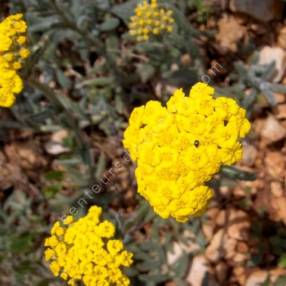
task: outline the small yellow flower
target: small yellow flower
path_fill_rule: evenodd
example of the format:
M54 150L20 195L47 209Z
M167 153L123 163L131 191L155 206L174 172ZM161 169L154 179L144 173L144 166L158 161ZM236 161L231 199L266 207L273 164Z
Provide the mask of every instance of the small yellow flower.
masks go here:
M12 53L7 53L3 55L4 60L7 60L5 61L10 62L14 60L14 54Z
M129 25L129 31L130 35L134 36L139 42L143 41L147 41L152 35L158 35L165 32L169 32L169 33L173 31L173 26L174 20L172 16L172 11L168 9L164 9L159 7L157 0L152 0L149 4L147 0L146 0L138 5L135 10L135 15L131 17L131 21Z
M205 185L219 170L223 164L231 165L241 159L242 153L241 141L249 131L250 124L246 117L246 111L239 107L235 100L229 98L221 97L216 99L213 97L214 89L204 83L198 83L192 87L188 98L181 89L176 90L167 103L167 107L163 107L160 102L150 101L145 105L134 109L130 117L128 128L125 130L123 144L130 154L132 159L137 163L136 175L139 193L146 198L157 213L164 218L172 217L181 222L187 221L190 216L197 216L203 213L213 195L213 191Z
M48 248L45 252L45 259L46 261L50 261L55 254L55 253L52 249Z
M119 240L109 240L107 244L107 248L109 252L109 253L114 255L120 252L123 248L123 243Z
M22 80L19 76L16 71L22 68L23 62L29 55L29 51L25 46L27 37L26 34L27 30L27 26L24 20L22 14L15 14L17 15L12 15L3 20L0 24L0 107L10 107L14 104L15 100L15 95L21 92L23 88Z
M58 276L60 271L60 267L58 263L54 261L50 264L50 268L52 272L54 275L54 276Z
M24 45L25 44L27 40L25 36L19 36L17 39L18 44L20 45Z
M63 223L66 225L69 225L70 224L74 221L73 216L68 216L64 219Z
M76 221L71 216L67 216L62 222L56 221L51 230L51 236L45 240L45 251L44 255L45 259L49 264L52 273L66 281L68 285L77 285L80 281L87 286L101 285L130 286L130 281L121 271L121 267L129 267L132 263L132 253L125 250L122 241L113 238L115 231L115 227L110 221L102 221L100 217L102 210L99 206L92 206L86 216Z
M63 272L60 277L64 280L67 280L68 279L68 275L67 274Z
M18 62L14 62L12 65L12 67L14 70L18 70L22 68L22 66L21 62L17 61Z
M30 52L27 48L22 48L19 52L20 57L23 59L25 59L29 56Z

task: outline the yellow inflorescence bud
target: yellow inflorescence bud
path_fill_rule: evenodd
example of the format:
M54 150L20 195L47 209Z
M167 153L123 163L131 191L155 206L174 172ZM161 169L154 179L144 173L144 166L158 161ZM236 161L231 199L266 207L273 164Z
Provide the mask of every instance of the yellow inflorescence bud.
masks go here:
M172 11L167 9L160 8L156 0L151 0L151 3L149 3L145 0L145 1L137 6L135 10L135 15L131 19L129 26L130 32L129 30L130 35L136 37L137 41L147 41L151 35L158 35L164 32L173 32L173 26L174 20L172 16Z
M183 222L188 220L190 216L197 216L203 213L213 195L212 190L205 185L220 169L222 165L230 165L241 159L242 151L241 139L249 132L250 124L246 117L246 111L238 106L235 100L225 97L213 98L214 89L204 83L197 83L191 90L189 96L185 96L184 92L178 88L167 103L167 107L163 107L159 101L149 101L146 105L134 109L129 120L129 125L124 134L124 145L129 152L133 160L137 162L136 175L138 186L138 192L147 199L156 212L163 218L173 217L177 220Z
M82 281L86 286L103 285L126 286L131 284L128 278L121 270L121 266L129 267L132 263L132 253L125 250L122 241L113 238L115 231L115 227L110 221L101 221L100 217L102 210L100 207L94 206L89 209L88 215L76 221L70 216L66 217L63 223L56 221L51 230L51 236L45 240L45 259L49 262L51 271L54 275L66 280L68 285L77 285L77 282Z
M0 107L11 107L15 100L15 95L21 92L23 88L23 83L20 77L17 72L22 66L23 60L29 56L29 51L25 45L27 40L26 39L27 26L24 20L22 14L17 14L8 17L1 22L0 23Z

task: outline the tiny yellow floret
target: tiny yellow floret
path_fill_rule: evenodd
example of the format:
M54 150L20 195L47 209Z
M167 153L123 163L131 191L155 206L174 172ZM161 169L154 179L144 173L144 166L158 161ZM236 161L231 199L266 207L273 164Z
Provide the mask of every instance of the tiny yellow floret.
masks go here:
M162 218L174 217L177 221L184 222L193 216L198 216L204 213L210 200L213 196L213 192L206 184L220 169L222 165L230 165L240 160L242 155L242 146L241 141L250 130L250 124L246 117L246 111L238 105L234 99L224 97L214 98L214 88L204 83L197 83L190 91L189 97L185 95L182 89L177 89L164 107L157 101L149 101L146 105L134 109L130 116L128 128L125 130L123 144L129 152L131 157L137 164L135 174L137 179L138 191L151 205Z

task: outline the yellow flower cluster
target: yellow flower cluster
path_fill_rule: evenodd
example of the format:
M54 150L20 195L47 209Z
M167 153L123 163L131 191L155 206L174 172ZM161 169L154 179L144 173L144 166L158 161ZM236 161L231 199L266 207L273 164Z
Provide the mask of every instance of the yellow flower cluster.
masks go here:
M29 56L29 51L26 47L27 37L26 39L27 26L24 20L22 14L15 14L17 15L12 15L3 20L0 24L0 107L11 107L15 100L15 95L21 92L23 88L23 84L21 79L17 72L22 66L23 60Z
M246 111L238 106L235 100L225 97L213 98L214 89L204 83L198 83L192 87L189 96L185 96L184 92L178 88L167 103L167 107L163 107L159 101L149 101L146 105L134 109L130 117L129 125L124 134L123 144L129 152L133 160L137 162L136 175L138 186L138 192L147 199L157 213L164 218L172 217L181 222L187 221L190 216L197 216L203 213L213 195L212 190L205 185L219 170L221 166L235 163L242 157L242 149L241 140L249 132L250 124L246 117Z
M58 221L53 226L51 230L51 236L45 240L45 259L49 262L51 271L55 276L59 276L66 281L68 285L77 285L77 282L81 281L87 286L109 286L113 285L124 286L131 285L128 277L123 274L121 270L121 266L129 267L132 263L132 253L125 250L122 241L115 239L110 239L114 236L115 230L114 225L110 222L105 220L101 222L100 217L102 210L100 207L94 206L89 209L88 215L76 221L70 216L66 217L62 223Z
M142 3L138 4L135 10L135 15L131 17L131 21L129 25L130 32L129 30L130 35L135 36L138 41L147 41L151 35L158 35L164 32L173 32L173 26L174 20L172 16L172 10L160 8L156 0L151 0L151 3L148 3L146 0Z

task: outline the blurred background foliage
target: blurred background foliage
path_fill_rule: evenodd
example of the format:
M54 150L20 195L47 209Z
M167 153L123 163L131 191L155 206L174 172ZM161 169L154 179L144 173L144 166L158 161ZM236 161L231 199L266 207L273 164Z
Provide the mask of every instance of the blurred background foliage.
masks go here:
M12 0L0 2L1 17L20 11L24 13L29 26L29 41L32 54L23 72L26 83L25 92L18 97L16 105L10 110L1 110L0 133L2 146L10 145L7 151L14 159L13 166L7 165L7 157L0 155L1 166L9 166L9 171L1 173L1 181L9 181L1 187L0 204L0 285L62 285L48 271L42 260L42 241L52 221L67 212L70 206L79 207L78 217L93 203L105 206L106 216L118 225L118 233L135 255L135 265L128 273L136 285L189 285L185 279L194 256L203 253L208 243L202 227L208 217L192 220L186 224L179 224L172 220L163 220L156 216L136 194L132 163L122 160L124 154L120 141L132 109L151 99L166 101L175 87L182 87L187 90L198 80L207 80L218 87L218 95L234 96L248 110L250 118L256 112L255 105L261 101L270 106L276 106L274 92L286 93L286 88L281 84L271 82L274 65L262 66L258 64L255 44L250 41L245 43L241 50L241 58L226 57L215 54L215 47L210 44L215 40L216 28L202 28L209 19L216 18L221 11L218 5L200 0L160 1L164 5L174 10L175 32L138 44L128 34L129 19L139 1L135 0L40 0ZM269 266L275 263L285 267L285 228L281 225L275 225L267 237L267 247L261 240L257 247L260 251L249 260L254 266ZM232 184L233 180L255 180L254 173L236 168L224 168L220 177L211 182L214 188ZM84 191L98 183L103 190L93 199L88 199ZM254 224L253 235L258 237L265 236L265 224ZM245 211L249 211L249 196L235 205ZM170 256L178 244L184 250L173 262ZM269 252L275 252L275 261L265 262L264 251ZM218 197L218 205L224 208L227 201ZM120 168L112 167L114 161L122 163ZM203 285L213 285L205 276ZM264 214L258 211L254 215L260 219ZM286 285L285 280L276 285ZM9 172L14 174L9 180ZM15 140L17 145L11 147Z

